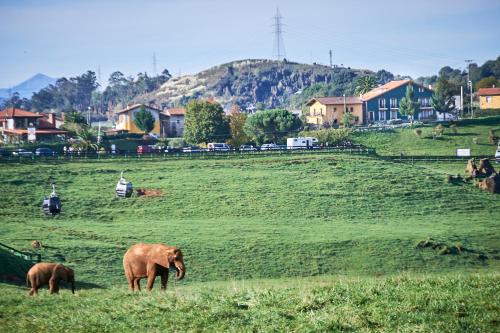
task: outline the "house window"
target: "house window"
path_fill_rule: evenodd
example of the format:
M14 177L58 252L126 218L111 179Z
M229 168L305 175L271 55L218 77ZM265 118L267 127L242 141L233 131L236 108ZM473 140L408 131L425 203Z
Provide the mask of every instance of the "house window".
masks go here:
M490 103L491 101L491 96L486 96L485 100L486 98L486 103Z
M369 121L372 122L374 121L374 112L372 111L370 111L368 115L369 117Z
M354 119L356 123L359 122L359 118L357 115Z
M418 90L420 92L424 92L424 88L423 87L419 87Z
M393 108L397 108L397 98L391 98L390 101L390 107Z
M391 119L398 119L397 116L397 111L391 111Z
M335 113L337 110L337 108L335 106L333 110Z
M378 99L379 109L383 109L386 108L386 100L382 98L380 99Z
M385 111L380 111L379 114L379 120L383 121L386 120L386 115Z
M351 113L355 110L354 109L353 107L350 107L350 111Z

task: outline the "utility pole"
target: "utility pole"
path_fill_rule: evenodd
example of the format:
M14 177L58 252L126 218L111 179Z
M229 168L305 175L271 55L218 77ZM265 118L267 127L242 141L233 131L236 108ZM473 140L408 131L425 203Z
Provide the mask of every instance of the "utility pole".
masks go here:
M277 7L276 14L273 19L274 21L273 28L274 26L274 45L273 56L275 56L276 60L281 61L286 57L285 49L282 35L284 32L282 28L283 26L282 20L283 18L280 13L278 8Z
M464 106L463 99L463 86L460 86L460 110L461 118L463 118L463 104Z
M329 51L330 63L330 67L333 68L332 56L333 54L331 48Z
M467 83L470 89L470 105L469 109L470 113L470 117L473 118L473 104L472 106L473 98L473 91L472 82L470 79L470 64L475 60L469 59L468 59L464 61L467 63L468 69Z

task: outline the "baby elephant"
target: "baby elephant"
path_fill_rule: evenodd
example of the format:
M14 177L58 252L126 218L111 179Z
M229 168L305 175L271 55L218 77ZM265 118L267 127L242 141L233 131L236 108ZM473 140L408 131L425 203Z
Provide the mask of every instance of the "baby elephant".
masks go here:
M59 283L62 279L67 282L71 282L71 290L74 295L74 274L73 270L61 264L51 263L37 263L28 271L26 279L27 286L31 285L31 289L29 292L30 296L38 293L38 289L42 286L48 284L50 293L58 293L59 289Z

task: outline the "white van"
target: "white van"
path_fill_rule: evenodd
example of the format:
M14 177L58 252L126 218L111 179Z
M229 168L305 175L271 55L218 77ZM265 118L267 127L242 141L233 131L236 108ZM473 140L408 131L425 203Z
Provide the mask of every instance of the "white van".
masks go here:
M318 139L314 137L297 137L295 138L287 138L287 149L311 149L318 144Z
M226 152L231 150L229 149L231 149L229 145L225 143L208 143L207 146L208 150L211 151L222 151Z

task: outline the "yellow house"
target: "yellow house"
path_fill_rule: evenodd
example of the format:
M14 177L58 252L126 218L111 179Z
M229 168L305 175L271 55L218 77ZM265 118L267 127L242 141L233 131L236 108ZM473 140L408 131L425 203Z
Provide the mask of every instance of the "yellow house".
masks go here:
M479 103L480 109L500 109L500 88L494 88L496 87L492 88L482 88L478 90L479 99Z
M336 126L342 123L342 118L345 112L351 113L354 117L352 124L363 124L363 101L357 97L347 96L345 97L325 97L313 98L306 104L309 108L309 114L306 118L306 123L316 127L331 126Z
M155 120L154 129L149 133L160 135L161 132L160 127L160 116L161 110L142 104L135 104L115 113L118 115L118 120L116 126L116 131L126 131L129 133L136 133L141 134L144 132L138 128L135 124L134 119L136 113L140 111L142 107L143 107L152 114Z

